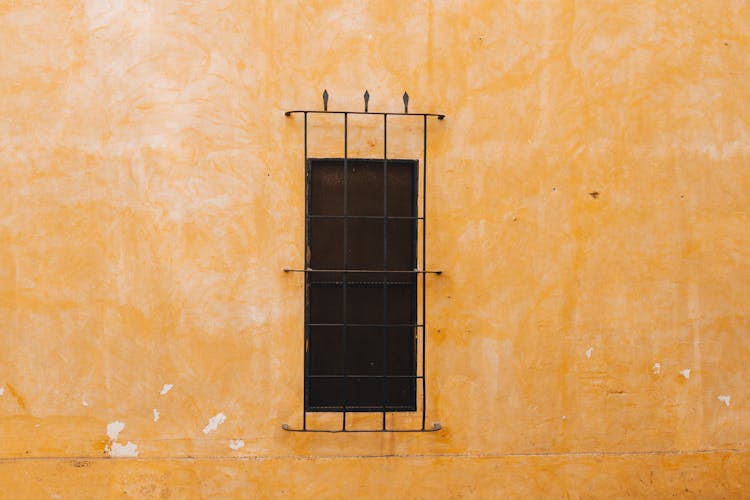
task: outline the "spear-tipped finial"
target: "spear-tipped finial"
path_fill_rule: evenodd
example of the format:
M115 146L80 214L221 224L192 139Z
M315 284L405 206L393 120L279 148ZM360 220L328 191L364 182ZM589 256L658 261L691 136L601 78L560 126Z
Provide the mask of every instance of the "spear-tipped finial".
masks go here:
M364 95L364 100L365 112L368 112L368 105L370 96L368 91L366 89Z
M328 98L329 96L326 88L324 91L322 97L323 97L324 111L327 111L328 103Z
M404 111L407 115L408 113L409 96L407 92L404 92L403 97L404 107Z

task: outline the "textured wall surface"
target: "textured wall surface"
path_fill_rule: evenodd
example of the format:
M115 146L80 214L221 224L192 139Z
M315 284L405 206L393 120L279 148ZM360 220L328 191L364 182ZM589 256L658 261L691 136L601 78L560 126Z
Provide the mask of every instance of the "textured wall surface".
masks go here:
M438 497L555 496L739 497L750 492L750 88L750 3L742 1L312 1L3 1L0 8L0 496L53 498L289 495ZM404 89L411 94L410 110L447 113L445 122L429 122L428 266L445 272L428 280L428 419L445 427L437 433L331 435L286 433L280 424L300 425L302 394L302 277L281 272L304 260L302 118L282 115L287 108L319 108L324 87L331 93L330 109L360 109L363 89L371 93L370 110L398 111ZM341 156L340 119L325 117L311 124L311 155ZM383 150L379 120L352 119L351 154L376 157ZM420 128L395 120L389 128L389 155L418 158Z

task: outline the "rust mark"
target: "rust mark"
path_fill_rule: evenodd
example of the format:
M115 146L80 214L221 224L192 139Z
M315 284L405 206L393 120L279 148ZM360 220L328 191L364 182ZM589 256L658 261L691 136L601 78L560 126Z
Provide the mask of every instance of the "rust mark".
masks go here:
M6 386L9 392L13 397L21 408L25 411L27 409L25 400L24 399L15 389L11 384L6 384Z
M72 463L73 466L77 468L82 468L90 466L90 462L85 460L74 460Z
M592 198L596 199L598 198L600 193L597 191L592 191L594 192L590 192L589 194Z

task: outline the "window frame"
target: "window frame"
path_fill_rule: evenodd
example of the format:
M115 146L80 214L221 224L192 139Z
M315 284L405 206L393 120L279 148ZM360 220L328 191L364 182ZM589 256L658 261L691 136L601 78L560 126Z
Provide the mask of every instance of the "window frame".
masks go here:
M418 355L419 335L419 274L410 274L401 278L403 271L415 271L418 265L419 227L419 159L357 158L308 158L306 164L305 237L305 269L322 272L324 267L316 269L312 261L316 255L314 246L313 221L323 219L342 219L343 241L338 242L344 250L342 265L337 268L343 281L339 286L342 294L340 323L329 323L326 327L342 327L343 349L339 376L310 373L315 364L311 359L314 341L313 328L326 328L312 320L316 312L313 307L312 288L326 286L316 279L314 273L305 273L305 329L304 412L392 413L392 412L417 412ZM350 265L348 258L353 246L349 228L352 223L365 220L383 222L382 244L383 248L382 267L367 266L364 272ZM349 367L350 354L349 342L357 328L368 327L381 329L383 352L382 364L383 372L379 375L363 375L355 373L359 367ZM353 174L357 168L375 170L382 166L383 186L372 186L382 192L381 214L349 213L355 206L349 193ZM314 170L316 166L322 170L327 167L342 169L342 194L330 193L332 198L341 198L341 213L312 213L315 187ZM349 309L355 310L356 306L348 303L350 296L348 287L376 289L381 287L373 283L382 276L382 320L365 324L349 320ZM400 266L392 267L388 261L391 249L388 245L388 221L409 221L411 226L406 252L410 252L408 270ZM408 168L408 214L392 215L389 210L389 185L393 169ZM402 340L409 340L410 346L402 345L400 354L409 358L410 367L407 374L390 372L388 346L389 329L409 329L409 335ZM389 292L395 286L408 287L409 301L409 320L404 323L390 323L388 319ZM363 379L374 378L380 380L380 400L371 404L355 404L348 390L359 383L363 389L367 386ZM340 403L316 404L321 392L320 384L326 378L342 384ZM397 379L407 379L411 382L406 386L408 403L401 405L391 404L390 389L399 387ZM369 283L363 284L363 278L373 276ZM391 280L397 276L401 277L399 283Z

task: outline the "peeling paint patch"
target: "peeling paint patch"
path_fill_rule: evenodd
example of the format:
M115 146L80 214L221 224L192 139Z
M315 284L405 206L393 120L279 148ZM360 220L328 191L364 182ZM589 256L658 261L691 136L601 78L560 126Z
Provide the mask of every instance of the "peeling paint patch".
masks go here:
M689 379L691 370L689 369L684 369L679 372L685 379Z
M83 396L82 399L81 404L82 402L82 406L87 407L91 406L90 405L90 404L85 396Z
M208 423L203 429L203 434L208 434L209 432L216 431L219 425L223 424L227 417L221 412L216 415L210 418Z
M137 445L129 441L128 441L126 445L122 445L113 441L109 455L112 457L138 457Z
M0 395L1 397L4 393L4 389L5 391L4 387L0 387Z
M730 406L731 396L729 395L719 395L717 398L718 400L722 402L728 407Z
M120 432L125 428L125 424L119 421L115 421L107 424L107 435L112 441L116 441L118 437Z
M658 362L653 364L652 370L653 374L658 375L661 373L661 366Z
M585 353L586 357L590 359L592 355L594 349L592 348L594 347L589 347L586 351Z
M154 408L153 411L153 421L156 422L158 421L160 417L160 412L157 410L159 409Z
M230 440L229 443L229 447L233 450L238 450L244 447L245 446L245 442L241 439L236 439L238 440Z
M160 392L161 395L165 395L166 394L173 388L173 384L164 384Z
M125 445L115 442L119 435L125 427L124 423L119 421L115 421L107 424L107 435L111 441L111 444L105 448L110 457L134 457L138 456L137 445L129 441Z
M567 417L564 415L562 417L561 415L561 420L566 420Z

